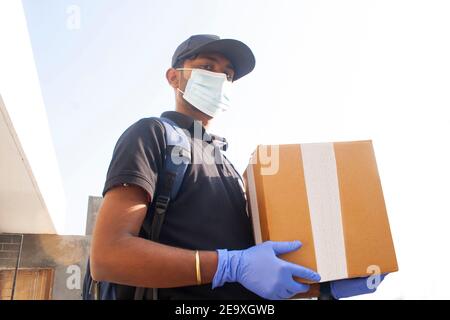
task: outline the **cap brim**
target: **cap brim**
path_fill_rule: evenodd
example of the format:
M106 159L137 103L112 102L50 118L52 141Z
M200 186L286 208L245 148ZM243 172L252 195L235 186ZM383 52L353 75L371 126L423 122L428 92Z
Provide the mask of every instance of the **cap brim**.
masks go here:
M208 43L198 48L189 53L190 55L195 54L209 52L218 52L224 55L232 64L234 68L234 76L233 81L235 81L249 73L254 69L255 65L255 58L251 50L247 45L240 41L232 39L220 39Z

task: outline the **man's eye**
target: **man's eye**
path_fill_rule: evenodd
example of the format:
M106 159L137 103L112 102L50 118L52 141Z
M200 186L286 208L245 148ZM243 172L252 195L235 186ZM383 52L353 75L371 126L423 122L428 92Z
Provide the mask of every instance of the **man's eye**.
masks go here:
M214 71L214 66L209 64L205 65L200 65L199 68L204 69L210 71ZM226 76L228 81L232 81L234 77L234 76L229 73L226 73L225 71Z
M202 65L201 68L207 70L212 70L213 69L212 65Z

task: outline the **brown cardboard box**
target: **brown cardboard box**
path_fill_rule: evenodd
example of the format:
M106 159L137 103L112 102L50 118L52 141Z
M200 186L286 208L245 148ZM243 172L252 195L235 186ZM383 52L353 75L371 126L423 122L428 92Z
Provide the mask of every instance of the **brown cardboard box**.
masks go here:
M282 258L315 270L321 275L321 282L349 278L367 276L377 273L393 272L398 270L397 263L378 171L371 141L345 142L289 145L267 146L258 146L244 174L246 189L256 244L267 240L280 241L299 240L304 244L300 250L282 256Z

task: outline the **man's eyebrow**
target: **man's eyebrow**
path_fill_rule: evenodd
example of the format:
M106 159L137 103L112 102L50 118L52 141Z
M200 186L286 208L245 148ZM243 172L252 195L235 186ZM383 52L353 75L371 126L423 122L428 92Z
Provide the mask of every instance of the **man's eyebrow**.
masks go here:
M212 56L208 55L203 55L198 58L203 58L214 61L215 62L219 63L219 60L216 58ZM230 63L225 67L234 71L234 68L232 64Z

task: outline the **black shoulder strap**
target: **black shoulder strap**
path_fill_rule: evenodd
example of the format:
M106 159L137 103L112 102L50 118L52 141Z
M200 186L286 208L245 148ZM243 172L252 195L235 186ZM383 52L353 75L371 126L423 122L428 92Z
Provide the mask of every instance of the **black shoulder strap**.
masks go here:
M189 139L182 129L177 126L174 122L166 118L159 118L165 129L166 150L165 151L163 169L159 176L155 193L155 199L152 199L152 203L149 207L147 214L142 227L142 232L146 238L156 242L159 241L160 232L171 200L177 196L185 175L186 171L191 159L191 145ZM135 293L135 300L142 300L146 294L146 288L136 288ZM153 288L152 298L157 300L157 289Z

